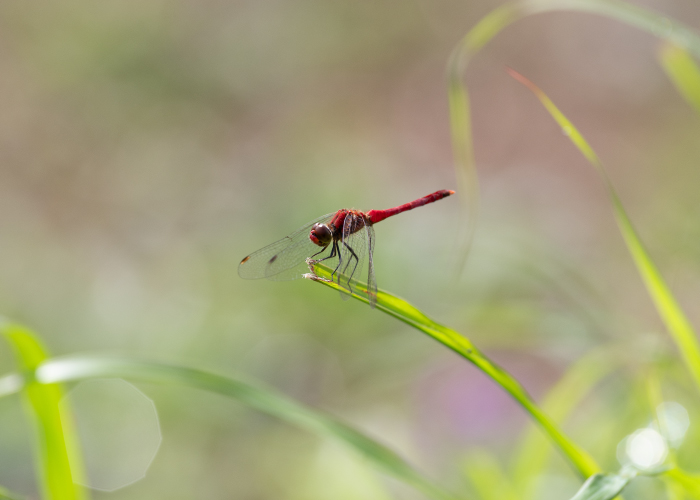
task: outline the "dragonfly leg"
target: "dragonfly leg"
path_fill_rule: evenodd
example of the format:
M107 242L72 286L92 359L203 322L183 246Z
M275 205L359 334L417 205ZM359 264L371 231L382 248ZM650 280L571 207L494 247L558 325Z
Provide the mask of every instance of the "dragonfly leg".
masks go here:
M324 247L318 252L312 255L310 258L311 259L317 255L321 254L323 252L327 249L328 245L327 245ZM318 260L317 262L319 262L328 258L330 258L334 256L334 251L335 249L333 247L331 254L328 256L324 258Z
M331 276L332 281L336 273L343 263L342 256L338 247L338 242L334 240L334 251L336 251L338 256L338 264L334 270ZM340 284L340 278L338 275L338 284Z
M331 258L335 257L337 252L336 244L334 243L332 247L332 251L331 252L328 256L315 261L316 263L324 261Z
M348 287L351 293L352 293L351 281L352 277L356 271L359 264L359 258L351 247L345 242L343 242L344 246L348 249L354 258L356 262L354 267L352 271L348 277ZM343 271L344 273L352 262L352 258L350 258L349 261L344 268Z

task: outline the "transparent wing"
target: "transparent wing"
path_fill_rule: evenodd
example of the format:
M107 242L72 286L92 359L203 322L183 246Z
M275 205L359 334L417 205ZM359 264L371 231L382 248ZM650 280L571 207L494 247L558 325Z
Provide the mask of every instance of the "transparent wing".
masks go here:
M373 308L376 306L377 294L378 289L374 272L373 261L373 254L375 243L375 235L373 227L370 225L366 225L365 229L367 240L368 269L367 286L367 292L369 301L369 305Z
M339 257L337 281L341 289L341 297L346 300L352 292L351 280L361 278L364 264L364 258L368 247L367 234L365 227L365 221L359 216L348 214L345 219L341 241L339 243Z
M309 234L312 226L317 223L328 224L335 212L325 215L306 224L288 236L261 249L249 255L240 262L238 270L239 276L245 279L254 279L267 278L273 280L290 280L298 278L305 272L309 272L305 262L308 257L320 252L315 258L319 258L329 253L331 244L324 250L309 239Z

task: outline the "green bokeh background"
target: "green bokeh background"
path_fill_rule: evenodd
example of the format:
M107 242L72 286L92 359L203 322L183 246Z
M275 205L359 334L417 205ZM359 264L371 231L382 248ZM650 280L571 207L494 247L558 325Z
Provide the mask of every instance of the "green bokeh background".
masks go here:
M443 483L462 488L464 460L478 448L487 448L506 462L527 422L520 408L472 366L399 322L310 282L243 282L235 272L241 257L338 208L388 208L440 189L455 189L444 73L449 52L462 35L500 2L412 1L104 1L25 2L11 0L0 4L0 312L37 330L55 355L96 350L180 363L263 381L297 399L342 417L395 449ZM565 429L609 470L617 469L616 443L651 419L643 380L650 364L671 364L677 354L659 322L617 230L603 189L595 174L534 99L503 70L512 66L542 87L587 138L604 161L642 237L695 325L700 325L700 206L698 202L700 122L667 80L655 57L659 40L620 23L585 14L559 13L529 17L506 30L481 52L465 76L473 102L473 124L482 200L474 246L464 273L458 273L458 230L466 224L454 197L386 221L376 227L375 267L379 286L405 298L436 319L465 334L541 398L575 360L599 345L613 353L621 367L585 400ZM157 405L164 442L145 479L111 494L95 492L95 498L383 499L420 497L403 486L382 479L348 451L228 401L188 390L140 385ZM0 484L20 492L35 491L28 429L16 399L0 400ZM699 439L700 406L684 369L673 366L666 375L665 395L684 404L691 415L690 441ZM541 480L554 500L574 492L580 483L556 455ZM649 0L633 4L654 8L691 26L700 26L700 9L693 1ZM700 460L696 446L680 455L691 470ZM637 495L654 495L657 487L641 484ZM3 366L13 366L8 350L0 351Z

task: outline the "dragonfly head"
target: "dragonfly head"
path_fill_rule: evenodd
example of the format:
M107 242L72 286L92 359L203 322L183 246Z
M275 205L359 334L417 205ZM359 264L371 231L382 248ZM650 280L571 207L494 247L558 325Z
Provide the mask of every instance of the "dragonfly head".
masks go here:
M319 246L324 247L328 246L332 240L332 230L326 225L317 223L312 226L309 237L311 241L315 244Z

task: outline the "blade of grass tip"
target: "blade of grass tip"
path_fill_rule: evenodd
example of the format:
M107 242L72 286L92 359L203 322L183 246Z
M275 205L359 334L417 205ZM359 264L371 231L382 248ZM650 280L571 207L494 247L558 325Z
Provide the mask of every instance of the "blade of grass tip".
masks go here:
M129 359L76 356L60 359L47 360L35 370L36 380L44 384L62 383L95 378L112 377L144 382L182 385L219 394L234 399L253 408L323 436L338 440L357 452L384 472L424 493L427 497L437 500L455 500L455 497L418 472L399 456L388 448L331 416L307 407L271 390L248 383L196 369Z
M607 349L597 349L584 356L571 366L545 397L541 405L544 411L557 422L563 422L571 413L584 397L603 379L612 373L617 367L614 361L614 357ZM513 482L523 498L529 498L531 480L539 475L545 465L549 450L542 444L543 438L532 425L526 432L518 445L513 464Z
M641 29L681 47L685 47L700 58L700 37L691 29L665 16L619 0L522 0L508 3L493 10L483 18L465 35L452 52L447 66L448 98L454 159L463 216L467 221L460 237L460 258L457 269L459 276L465 265L476 228L479 203L479 186L472 138L469 94L462 78L470 61L485 45L510 24L530 15L554 11L576 11L601 15Z
M581 488L571 500L612 500L625 488L630 481L636 477L637 473L633 468L623 468L618 474L597 474L588 479Z
M377 294L376 309L392 316L424 333L468 360L493 380L514 398L538 424L545 433L560 450L575 470L585 478L599 471L599 467L590 455L571 441L539 407L519 382L508 373L485 356L465 337L451 329L435 322L409 303L380 289ZM329 279L333 270L317 262L313 267L314 273L308 273L305 277L337 290L339 285ZM367 291L367 284L351 279L352 297L368 304Z
M700 389L700 343L694 329L649 255L635 230L623 206L598 157L580 133L546 95L542 90L529 80L512 69L507 69L511 76L531 90L540 101L573 143L599 173L604 183L613 206L613 211L621 233L628 249L657 310L668 331L679 349L681 356L689 370L698 389Z
M62 421L59 411L59 402L62 396L61 386L54 384L41 384L33 380L32 373L40 363L47 359L47 354L37 338L31 331L18 325L6 324L1 329L3 334L14 350L25 377L23 394L27 411L34 423L36 439L37 474L43 498L55 500L84 500L88 498L86 490L73 482L84 478L77 442L77 436L73 429L72 422ZM16 384L19 380L5 377L5 381L10 380L9 386ZM71 449L70 461L68 447Z
M696 112L700 113L700 70L690 54L683 48L668 42L662 44L659 50L658 55L661 64L667 75L684 99L694 108Z

